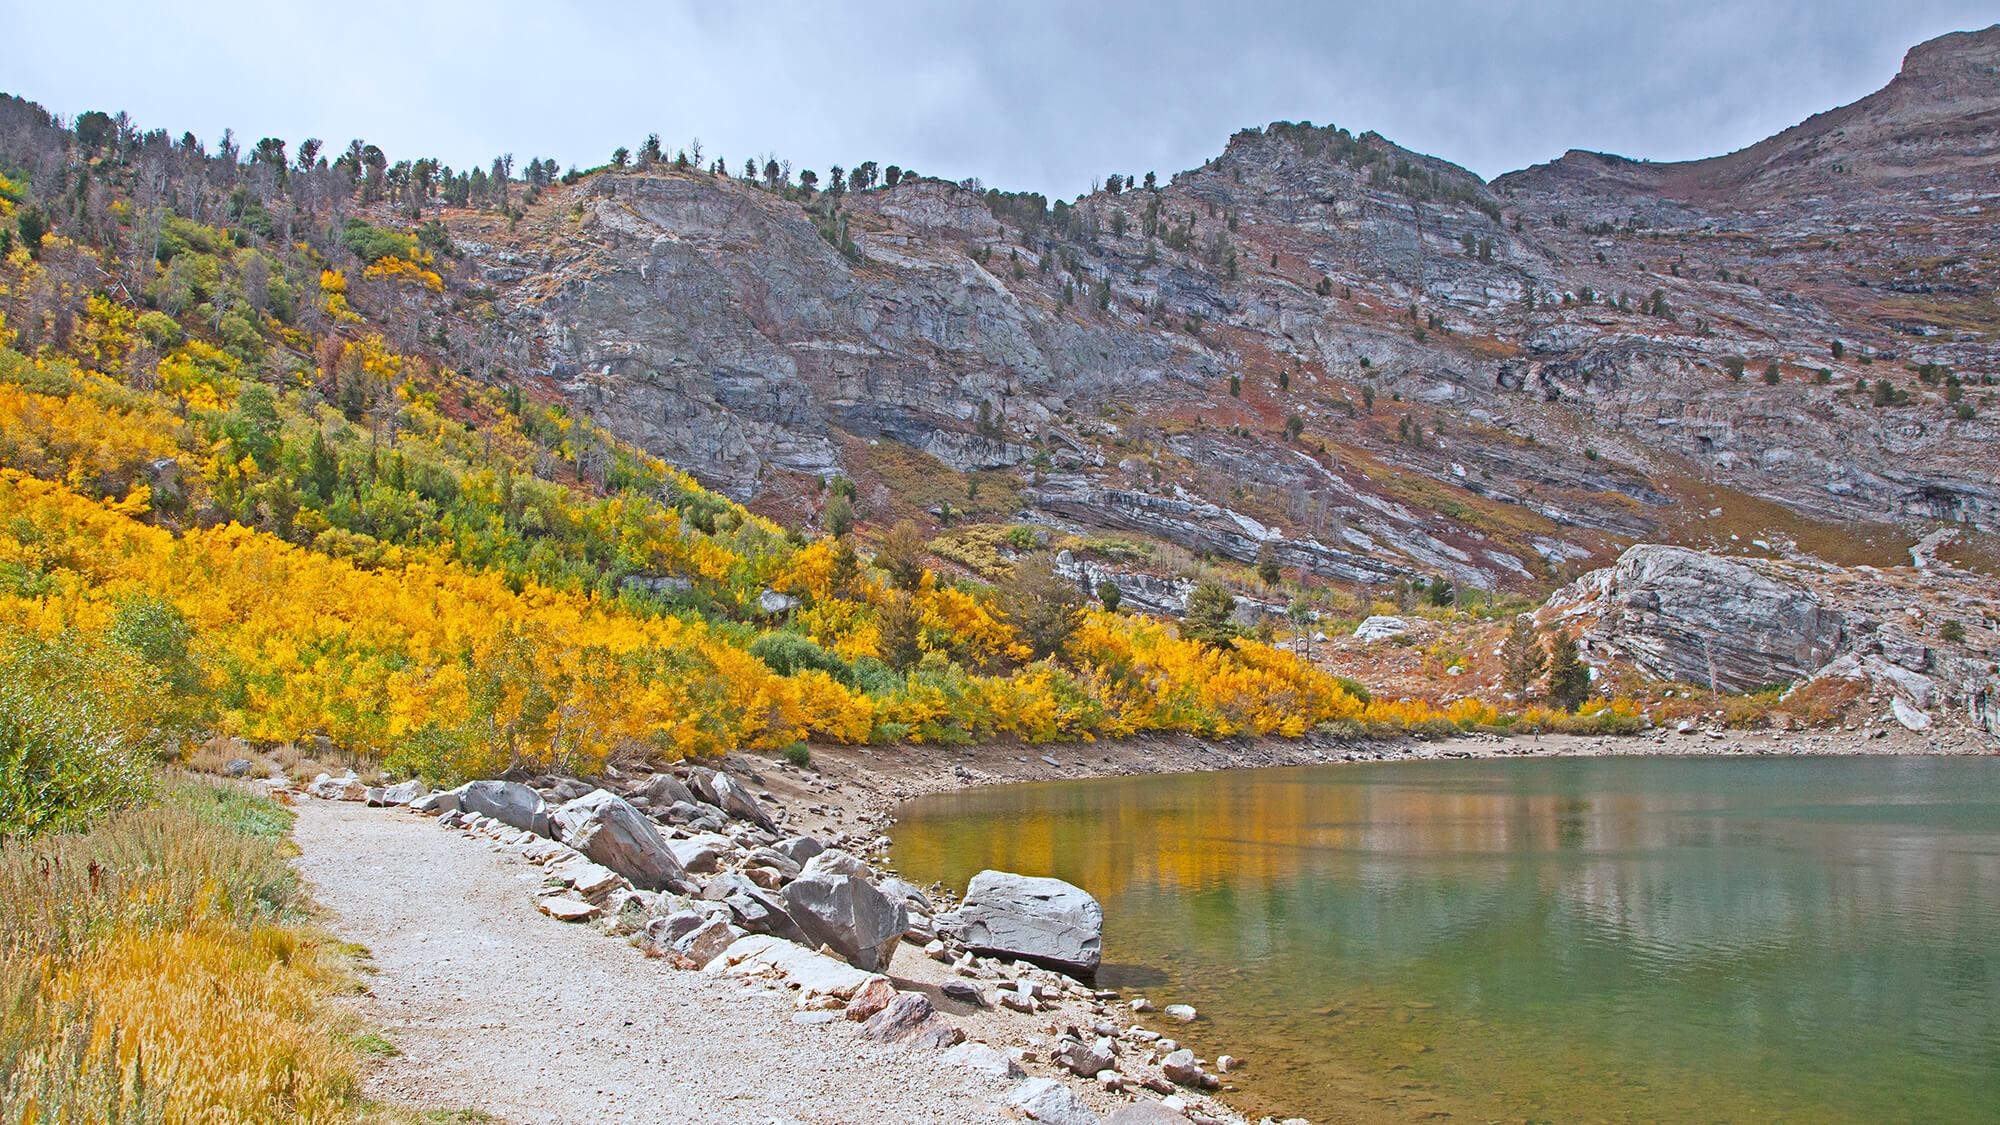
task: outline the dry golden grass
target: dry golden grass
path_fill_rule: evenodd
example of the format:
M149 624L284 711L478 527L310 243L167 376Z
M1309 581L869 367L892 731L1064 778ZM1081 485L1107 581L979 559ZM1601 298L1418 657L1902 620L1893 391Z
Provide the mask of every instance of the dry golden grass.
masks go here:
M304 922L305 900L285 857L288 812L231 786L180 776L164 786L159 804L103 818L88 831L7 843L0 851L0 1122L361 1122L401 1116L366 1102L359 1090L355 1018L333 1000L351 986L340 949Z

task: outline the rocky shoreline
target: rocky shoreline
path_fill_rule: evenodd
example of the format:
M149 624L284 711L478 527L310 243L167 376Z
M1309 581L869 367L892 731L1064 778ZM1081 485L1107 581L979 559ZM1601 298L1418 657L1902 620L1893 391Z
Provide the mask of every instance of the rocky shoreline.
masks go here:
M1371 761L1544 756L1703 755L1893 755L1997 752L1981 731L1917 733L1873 724L1863 729L1827 731L1656 730L1629 737L1475 735L1439 741L1244 740L1224 743L1169 737L1051 746L822 748L806 764L745 754L650 774L612 770L593 780L539 776L526 784L482 781L447 794L424 794L418 784L371 790L350 779L323 777L305 790L311 796L414 808L465 839L485 842L540 870L534 897L543 914L629 942L648 959L732 982L759 981L794 997L796 1023L850 1026L858 1038L936 1053L940 1076L963 1070L1006 1080L1016 1115L1042 1121L1241 1121L1222 1099L1254 1075L1254 1060L1198 1059L1172 1039L1175 1021L1200 1017L1165 997L1121 996L1047 967L1055 956L1015 956L967 942L951 888L911 885L885 864L896 809L915 797L984 785L1157 773Z

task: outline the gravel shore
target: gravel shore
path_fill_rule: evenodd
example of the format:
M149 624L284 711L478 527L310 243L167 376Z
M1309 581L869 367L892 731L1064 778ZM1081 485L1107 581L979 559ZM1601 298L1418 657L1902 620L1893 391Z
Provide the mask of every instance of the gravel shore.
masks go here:
M656 1121L745 1123L936 1122L1019 1120L1006 1104L1021 1082L944 1064L937 1050L866 1042L852 1023L799 1009L783 988L725 975L678 971L584 925L565 925L539 913L531 897L543 874L516 849L470 833L440 830L429 818L347 802L301 800L297 862L338 935L373 954L363 1012L401 1053L371 1066L368 1086L381 1097L432 1109L475 1109L512 1122ZM785 828L878 855L899 804L922 795L981 785L1148 773L1450 757L1992 753L1990 740L1892 731L1651 733L1633 737L1466 738L1362 744L1272 740L1213 743L1171 737L1056 746L821 748L804 768L780 760L734 754L724 765L784 810ZM887 971L898 989L922 992L970 1037L1020 1058L1031 1076L1060 1077L1086 1105L1103 1114L1134 1099L1061 1074L1046 1060L1046 1045L1067 1028L1134 1023L1123 1003L1072 995L1035 1014L976 1008L942 992L954 972L905 942ZM1227 1120L1225 1108L1189 1094L1198 1116Z

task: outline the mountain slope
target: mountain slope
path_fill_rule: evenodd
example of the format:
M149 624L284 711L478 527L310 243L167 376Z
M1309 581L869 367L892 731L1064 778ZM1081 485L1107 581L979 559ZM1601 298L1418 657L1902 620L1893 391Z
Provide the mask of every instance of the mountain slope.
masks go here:
M1676 166L1581 154L1484 184L1467 171L1368 134L1282 123L1237 134L1217 158L1156 188L1098 192L1069 205L924 179L835 195L696 170L602 171L545 198L514 231L452 229L475 254L532 367L606 428L766 511L811 514L819 479L842 472L862 480L864 514L904 512L908 480L874 471L885 441L935 456L929 477L1000 472L1018 485L1029 518L1134 534L1248 564L1268 542L1283 565L1323 578L1368 583L1437 572L1480 587L1537 583L1635 537L1680 534L1697 493L1795 538L1845 523L1953 520L1990 530L2000 518L2000 484L1982 454L1996 436L1986 414L2000 266L1993 181L1999 29L1922 44L1886 89L1734 155Z

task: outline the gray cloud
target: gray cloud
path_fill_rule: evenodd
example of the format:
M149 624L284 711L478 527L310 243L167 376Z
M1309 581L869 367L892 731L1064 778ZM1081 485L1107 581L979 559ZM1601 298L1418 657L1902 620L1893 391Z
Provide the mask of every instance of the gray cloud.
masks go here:
M339 6L217 0L201 5L108 0L81 12L43 4L9 16L13 41L0 86L62 113L125 109L147 127L331 142L362 136L399 158L433 154L463 168L506 152L588 166L656 131L671 149L701 136L706 156L776 155L803 169L875 159L945 176L1070 196L1109 172L1170 174L1214 155L1235 129L1285 118L1371 130L1489 177L1581 147L1670 161L1727 152L1884 85L1915 42L1992 22L1991 5L1951 0L1775 0L1766 4L1705 0L1650 6L1593 2L1504 5L1462 0L1406 0L1402 3L877 3L649 4L493 0L470 6L360 0Z

